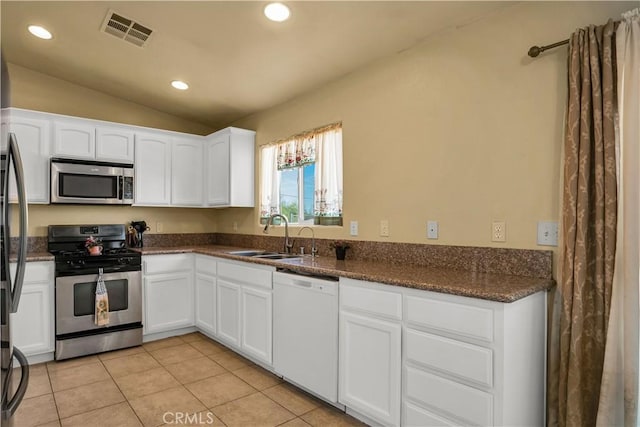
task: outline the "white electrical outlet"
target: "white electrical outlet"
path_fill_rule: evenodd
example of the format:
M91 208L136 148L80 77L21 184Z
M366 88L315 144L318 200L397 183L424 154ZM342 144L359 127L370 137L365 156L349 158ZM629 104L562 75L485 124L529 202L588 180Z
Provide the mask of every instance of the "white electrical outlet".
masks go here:
M353 236L357 236L358 234L358 221L351 221L350 224L350 235Z
M156 232L160 233L163 232L163 223L161 222L157 222L156 225Z
M492 224L492 241L497 242L505 242L506 240L506 225L504 221L494 221Z
M427 238L430 239L438 239L438 222L436 221L428 221L427 224Z
M387 220L381 220L380 223L380 236L384 237L388 237L389 235L389 221Z
M232 225L232 228L234 232L237 232L238 230L238 224L235 220Z
M540 221L537 225L537 244L547 246L558 246L558 222L546 222Z

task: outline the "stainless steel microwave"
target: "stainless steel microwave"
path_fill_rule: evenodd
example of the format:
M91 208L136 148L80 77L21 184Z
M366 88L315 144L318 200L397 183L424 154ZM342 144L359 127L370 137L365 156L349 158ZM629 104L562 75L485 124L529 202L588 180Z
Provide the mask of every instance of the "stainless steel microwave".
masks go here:
M72 159L51 158L51 188L50 199L51 203L86 204L112 204L132 205L134 196L134 170L132 164L127 164L100 162Z

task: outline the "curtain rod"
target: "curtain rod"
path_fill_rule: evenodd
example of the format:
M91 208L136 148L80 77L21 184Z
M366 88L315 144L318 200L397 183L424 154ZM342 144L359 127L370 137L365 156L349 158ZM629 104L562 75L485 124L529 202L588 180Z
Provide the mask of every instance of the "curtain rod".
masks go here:
M543 46L533 46L529 49L528 54L530 57L535 58L541 53L547 50L555 48L569 43L569 39L565 39L567 40L560 41L549 45Z
M561 41L548 45L544 46L532 46L528 52L528 56L535 58L541 53L547 50L555 48L569 43L570 39L565 40ZM614 29L616 29L618 24L622 21L619 20L613 21L614 25Z

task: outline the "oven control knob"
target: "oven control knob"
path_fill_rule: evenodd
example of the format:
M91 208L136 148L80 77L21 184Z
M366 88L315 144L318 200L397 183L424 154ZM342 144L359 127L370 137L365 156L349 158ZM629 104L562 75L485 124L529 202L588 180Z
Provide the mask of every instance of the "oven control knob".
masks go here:
M119 258L118 261L119 264L129 264L129 259L125 258Z

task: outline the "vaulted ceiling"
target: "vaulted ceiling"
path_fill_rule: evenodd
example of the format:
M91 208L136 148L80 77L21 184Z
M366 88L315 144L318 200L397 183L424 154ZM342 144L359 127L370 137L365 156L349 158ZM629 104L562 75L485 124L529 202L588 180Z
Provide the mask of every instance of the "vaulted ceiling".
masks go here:
M379 59L404 50L442 30L466 24L508 6L512 2L352 1L286 1L291 10L291 19L281 23L267 21L262 12L267 2L257 1L49 1L41 2L4 0L0 3L2 48L6 61L215 128L220 128L242 117L277 105ZM153 34L144 47L138 47L101 30L109 11L133 20L153 30ZM52 40L41 40L30 35L26 27L31 24L43 25L53 33ZM191 89L178 92L168 84L176 78L188 82Z

